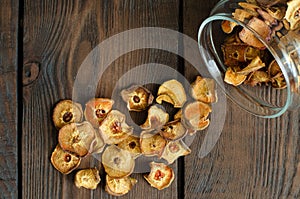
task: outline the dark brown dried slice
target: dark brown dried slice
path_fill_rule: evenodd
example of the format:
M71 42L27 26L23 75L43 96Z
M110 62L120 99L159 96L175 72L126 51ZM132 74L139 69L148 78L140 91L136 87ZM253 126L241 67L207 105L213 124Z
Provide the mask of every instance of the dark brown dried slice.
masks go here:
M101 180L101 179L99 175L99 171L95 168L91 168L87 169L83 169L78 171L77 172L75 176L74 182L76 187L80 188L83 187L87 189L91 189L92 190L96 189Z
M167 140L171 140L172 141L177 140L184 137L187 133L187 130L181 122L181 120L176 120L169 122L161 129L160 134L161 136Z
M63 150L58 144L52 153L51 158L51 162L52 164L55 168L56 169L63 174L68 174L70 173L80 165L81 159L79 156L75 155Z
M240 66L241 62L243 62L247 61L247 57L246 55L249 45L245 44L235 43L231 43L227 44L221 46L224 58L224 64L229 67Z
M114 196L121 196L127 194L133 187L137 182L137 180L133 178L126 176L128 177L118 178L113 178L108 175L106 175L106 183L105 190L110 194Z
M144 177L151 186L159 190L165 189L166 188L170 186L173 181L175 177L174 172L170 167L162 163L158 163L152 162L150 164L151 169L150 173L146 176L144 176Z
M191 153L191 151L187 145L181 140L176 140L178 141L170 142L169 142L165 148L165 149L161 157L162 158L166 160L167 160L168 163L171 164L176 160L178 159L178 157L187 155Z
M104 151L102 155L102 163L107 174L108 175L113 178L120 178L128 176L133 172L135 164L135 160L134 159L131 155L129 151L125 150L122 149L114 145L109 145Z
M161 156L165 147L167 143L167 141L158 133L154 134L150 132L145 132L142 132L140 138L140 143L142 154L146 156Z
M81 104L73 102L70 100L63 100L59 102L58 102L53 111L53 113L52 117L55 127L58 129L62 128L64 125L75 122L81 122L83 118L83 113Z
M122 149L126 150L130 152L134 158L136 158L141 155L140 138L132 135L131 135L126 138L126 139L119 143L118 144L117 146Z
M59 130L59 134L58 139L59 143L63 150L65 150L75 154L81 157L85 156L90 152L92 145L93 140L94 142L96 132L95 130L90 123L85 121L86 122L78 123L73 123L66 125Z
M117 144L121 142L133 133L133 128L129 126L125 123L125 119L126 119L125 115L121 113L122 112L116 110L112 110L107 116L99 128L99 131L105 143L110 144Z
M154 98L150 91L144 87L143 86L135 85L127 89L121 91L121 95L123 99L127 104L127 107L129 111L141 111L145 110L148 106L152 104Z
M191 88L190 91L192 97L196 100L201 101L207 103L212 103L217 101L217 95L215 89L215 81L212 79L208 78L204 78L200 76L197 76L196 80L191 84Z
M112 109L114 102L113 100L106 98L95 98L90 100L86 103L86 107L84 113L85 119L90 122L93 126L93 127L98 128L103 120L105 119L107 115Z

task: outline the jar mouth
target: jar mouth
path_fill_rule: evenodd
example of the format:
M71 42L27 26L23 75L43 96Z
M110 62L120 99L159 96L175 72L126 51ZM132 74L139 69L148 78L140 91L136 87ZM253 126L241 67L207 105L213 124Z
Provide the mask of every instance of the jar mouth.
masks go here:
M272 46L271 46L255 31L244 23L233 18L232 18L231 14L219 13L211 16L202 22L199 28L198 35L198 44L200 53L208 70L217 83L231 100L245 110L257 116L265 118L273 118L281 115L288 110L289 106L291 105L292 99L291 85L284 64L279 56ZM220 39L225 38L226 34L221 29L221 22L225 20L236 23L241 27L247 29L253 33L257 39L259 39L277 62L283 74L286 84L286 89L276 89L269 86L259 86L253 87L245 85L234 86L224 83L224 74L227 68L224 64L222 56ZM285 100L278 100L281 102L276 102L276 99L283 99ZM220 2L223 3L227 1L227 0Z

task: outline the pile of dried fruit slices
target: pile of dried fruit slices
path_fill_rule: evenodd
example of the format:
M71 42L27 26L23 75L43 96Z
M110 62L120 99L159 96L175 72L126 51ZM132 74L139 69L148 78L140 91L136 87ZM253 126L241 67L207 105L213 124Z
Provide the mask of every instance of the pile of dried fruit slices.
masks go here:
M155 156L166 161L168 164L172 164L178 157L190 154L192 152L184 142L185 135L194 135L197 131L205 129L210 124L209 115L211 111L211 103L217 102L217 97L215 89L215 82L211 79L198 76L189 89L192 100L188 102L188 96L182 84L178 81L174 79L166 81L159 87L156 98L149 90L142 86L138 85L134 85L121 91L122 98L127 105L128 111L148 111L147 120L140 127L140 129L135 129L126 123L126 118L124 114L117 110L113 109L114 100L106 98L94 98L87 102L83 111L81 105L70 100L63 100L57 103L53 111L53 122L58 131L58 144L52 153L51 160L52 165L59 171L64 174L68 174L75 170L80 165L81 159L92 154L101 154L102 158L101 161L106 174L106 184L105 189L110 195L120 196L128 193L137 182L137 180L129 176L134 172L135 160L141 156L147 157L151 157ZM144 176L147 181L151 186L160 190L168 187L173 181L175 177L173 170L167 164L159 162L151 162L150 165L151 170L149 174ZM96 189L101 180L98 168L88 168L77 171L75 178L75 184L78 188L83 187L89 189ZM169 103L175 108L180 110L174 116L172 121L169 121L170 117L163 107L163 102Z

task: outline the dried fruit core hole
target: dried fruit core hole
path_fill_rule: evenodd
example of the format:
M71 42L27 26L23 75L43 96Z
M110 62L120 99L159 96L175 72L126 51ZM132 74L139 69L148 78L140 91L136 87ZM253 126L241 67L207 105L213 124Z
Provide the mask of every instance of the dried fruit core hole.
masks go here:
M117 121L113 123L112 127L112 131L115 133L121 132L122 131L121 124L121 123Z
M66 123L71 121L73 117L73 116L72 112L66 112L63 116L63 121L66 122Z
M119 165L121 163L121 159L119 157L115 157L117 158L113 158L115 159L113 160L116 165Z
M135 95L133 98L133 100L135 103L139 103L140 102L140 98L139 97Z
M98 118L102 118L104 115L105 117L106 111L102 109L97 109L95 112L95 113Z
M162 180L160 179L164 178L165 174L159 170L157 170L154 177L155 180Z
M136 147L136 143L134 142L130 142L129 145L130 148L133 149Z
M71 160L71 155L67 154L66 156L65 154L65 162L70 162Z

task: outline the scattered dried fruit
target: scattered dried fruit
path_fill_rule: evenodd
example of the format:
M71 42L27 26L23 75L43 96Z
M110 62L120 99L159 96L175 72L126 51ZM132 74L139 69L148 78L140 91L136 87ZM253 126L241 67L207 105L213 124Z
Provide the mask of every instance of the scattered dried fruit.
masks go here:
M160 132L160 135L167 140L171 140L172 141L177 140L184 137L187 133L187 130L181 122L181 120L175 120L170 122L169 122L165 125L163 127Z
M186 94L184 88L180 82L174 79L173 79L163 83L159 88L157 95L156 102L160 104L162 104L162 101L173 104L175 108L180 108L183 106L187 99Z
M142 86L135 85L127 89L121 91L121 95L123 99L127 104L127 106L128 110L133 111L141 111L145 110L148 106L152 104L154 98L150 91Z
M83 187L87 189L91 189L92 190L96 189L101 180L100 176L99 175L99 171L95 168L90 168L88 169L84 169L80 170L76 173L74 182L76 187L80 188Z
M128 176L133 172L135 164L135 160L134 159L131 155L129 151L125 150L122 149L114 145L109 145L104 151L102 155L102 163L107 174L108 175L113 178L122 178Z
M85 121L86 122L78 123L74 123L68 124L61 128L59 131L58 139L59 143L63 150L65 150L75 154L81 157L86 156L90 151L92 147L92 142L94 141L96 132L90 123Z
M196 80L191 85L191 87L190 92L192 97L196 100L201 101L207 103L212 103L217 101L217 95L215 89L215 81L212 79L208 78L204 78L200 76L197 76Z
M103 139L106 144L117 144L121 142L133 133L133 128L129 126L125 123L125 115L121 113L122 112L116 110L112 110L103 121L100 127L99 126L99 131Z
M159 133L154 134L150 132L142 132L140 138L140 143L142 154L146 156L161 156L161 154L162 154L167 142Z
M52 153L51 158L51 162L52 164L55 168L56 169L63 174L68 174L78 167L81 161L81 159L80 157L65 151L64 151L58 144Z
M165 149L161 157L162 158L166 160L167 160L168 164L172 164L174 161L178 159L178 157L187 155L191 153L191 151L187 145L181 140L177 140L179 141L169 142L165 148Z
M85 118L88 121L94 126L92 127L98 128L103 120L105 119L107 115L112 109L114 102L113 100L106 98L95 98L93 99L92 99L86 103L86 107L84 112Z
M126 138L126 139L119 143L118 144L117 146L122 149L126 150L130 152L134 158L136 158L141 155L140 138L132 135L131 135Z
M163 108L163 107L157 105L153 105L149 108L148 113L148 115L146 120L144 124L141 125L141 128L144 129L161 129L162 126L167 123L169 119L169 115Z
M81 122L83 117L83 113L81 104L73 102L70 100L63 100L59 102L58 102L53 111L53 115L52 117L55 127L58 129L62 128L64 125L75 122Z
M242 74L239 74L236 72L230 67L228 67L225 74L224 81L229 84L231 84L235 86L241 85L247 78L247 76Z
M151 186L158 189L159 190L161 190L170 186L174 179L175 178L174 173L172 169L166 165L162 163L158 163L152 162L150 164L151 169L150 173L146 176L144 176Z
M128 177L118 178L113 178L108 175L106 175L106 183L105 190L110 194L114 196L121 196L127 194L137 182L137 180L133 178L126 176Z

